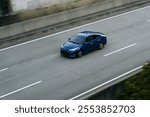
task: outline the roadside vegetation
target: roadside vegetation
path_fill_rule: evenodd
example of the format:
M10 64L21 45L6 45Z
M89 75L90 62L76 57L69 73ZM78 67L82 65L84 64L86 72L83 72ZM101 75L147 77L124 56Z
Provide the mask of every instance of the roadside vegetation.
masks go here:
M126 100L150 100L150 63L149 63L145 65L144 64L143 71L133 76L125 81L124 86L125 84L125 89L121 97L121 99Z

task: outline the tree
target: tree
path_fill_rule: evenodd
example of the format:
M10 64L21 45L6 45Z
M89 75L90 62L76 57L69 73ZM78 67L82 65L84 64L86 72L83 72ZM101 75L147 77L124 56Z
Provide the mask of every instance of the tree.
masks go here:
M150 63L145 65L144 64L143 71L137 74L126 80L124 84L125 88L125 90L121 97L121 99L125 99L129 100L127 99L136 100L149 100L150 98Z

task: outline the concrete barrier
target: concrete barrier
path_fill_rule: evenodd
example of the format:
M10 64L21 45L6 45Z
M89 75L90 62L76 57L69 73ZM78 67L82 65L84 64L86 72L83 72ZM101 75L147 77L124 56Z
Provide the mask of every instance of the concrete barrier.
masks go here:
M96 2L98 3L93 4L83 7L61 12L47 16L42 17L29 20L13 24L1 27L0 28L0 39L16 35L27 32L34 30L51 25L52 25L63 22L75 19L76 18L82 17L86 15L89 15L94 13L103 11L114 8L121 6L123 6L127 4L131 4L137 2L141 2L141 0L103 0L100 2ZM150 1L150 0L143 0L142 2L146 1Z
M108 88L109 88L119 83L124 81L132 76L134 76L134 75L139 73L143 70L143 66L140 66L136 68L121 75L108 81L97 86L91 89L76 96L71 98L71 99L68 100L84 100L89 98L107 89Z

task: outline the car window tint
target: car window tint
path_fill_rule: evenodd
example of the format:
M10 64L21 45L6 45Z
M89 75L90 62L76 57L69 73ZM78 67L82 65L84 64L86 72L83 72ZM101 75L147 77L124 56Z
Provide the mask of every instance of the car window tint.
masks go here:
M88 42L92 40L93 40L93 36L89 36L86 38L86 42Z
M86 37L82 35L76 35L72 37L72 39L71 37L69 41L75 43L79 43L79 44L84 42L84 41Z
M93 39L95 39L99 37L99 35L93 35Z

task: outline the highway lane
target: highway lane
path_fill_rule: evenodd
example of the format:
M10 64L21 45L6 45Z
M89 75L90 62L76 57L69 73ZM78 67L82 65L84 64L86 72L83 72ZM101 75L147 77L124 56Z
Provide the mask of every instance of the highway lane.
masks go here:
M69 99L94 87L120 75L137 67L143 64L150 59L150 32L149 34L150 26L150 8L148 7L142 9L110 18L89 24L65 31L45 37L36 40L0 50L0 99ZM59 51L60 45L72 35L85 30L89 30L105 32L108 37L108 45L102 50L94 52L77 59L70 59L60 56Z

